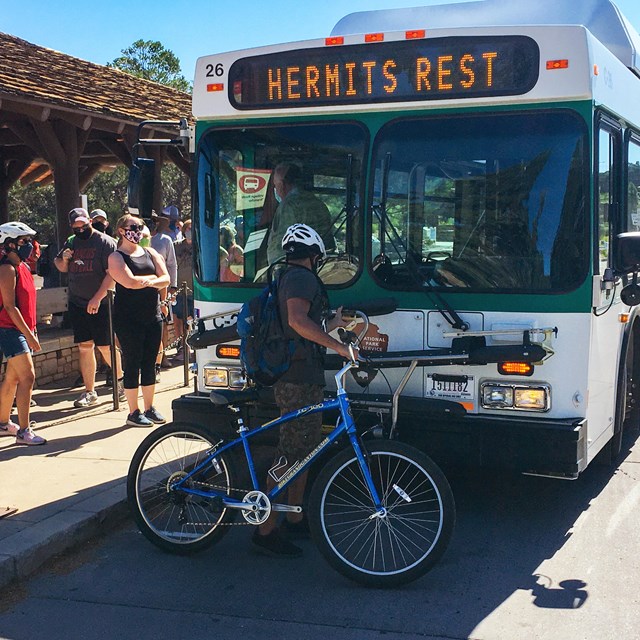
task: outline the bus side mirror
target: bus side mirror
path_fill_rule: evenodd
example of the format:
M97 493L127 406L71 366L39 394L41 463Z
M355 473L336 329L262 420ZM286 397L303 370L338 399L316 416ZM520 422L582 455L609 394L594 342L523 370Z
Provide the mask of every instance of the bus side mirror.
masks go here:
M621 299L623 303L629 306L635 306L640 304L640 286L638 283L638 273L640 270L640 232L626 232L618 235L615 240L614 253L614 268L616 275L621 275L625 285L620 294ZM630 283L628 279L629 274L633 275Z
M147 158L137 158L130 170L127 195L129 209L131 213L143 218L150 218L153 207L153 199L155 183L155 160Z

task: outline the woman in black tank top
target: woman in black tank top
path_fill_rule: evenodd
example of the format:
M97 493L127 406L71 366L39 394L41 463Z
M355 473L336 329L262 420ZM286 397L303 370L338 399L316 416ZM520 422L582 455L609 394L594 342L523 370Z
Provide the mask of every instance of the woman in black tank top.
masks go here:
M159 290L168 286L170 279L163 258L151 248L141 248L139 244L145 223L140 219L128 214L121 217L116 226L118 250L109 256L109 273L116 283L116 289L113 313L114 328L122 350L124 366L124 387L129 409L127 424L134 426L149 426L166 422L164 418L153 406L155 387L155 362L161 340L162 330L159 300ZM141 385L144 404L144 410L139 408L138 391Z

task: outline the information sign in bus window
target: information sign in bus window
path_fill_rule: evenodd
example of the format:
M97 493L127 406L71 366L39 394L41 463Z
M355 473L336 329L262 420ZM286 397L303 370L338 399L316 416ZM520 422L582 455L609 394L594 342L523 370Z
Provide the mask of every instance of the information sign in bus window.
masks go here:
M230 69L229 96L232 105L239 109L261 109L431 100L525 94L535 86L539 71L539 49L534 40L525 36L480 36L476 37L454 37L296 50L245 58L235 62Z

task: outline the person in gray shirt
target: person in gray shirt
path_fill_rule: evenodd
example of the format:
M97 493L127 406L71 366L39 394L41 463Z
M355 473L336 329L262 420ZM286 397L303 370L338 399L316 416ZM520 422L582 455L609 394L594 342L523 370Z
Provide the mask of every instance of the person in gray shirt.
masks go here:
M73 234L67 240L54 260L54 264L61 273L68 273L69 314L74 334L74 342L78 344L80 369L85 390L73 405L79 408L87 408L97 403L98 398L95 388L96 361L94 348L98 349L106 363L111 363L110 347L111 343L108 314L107 293L114 284L108 272L108 257L116 248L115 240L93 229L89 215L84 208L74 208L69 215L69 221ZM119 354L116 350L116 375L118 382L120 396L124 399L124 392L121 386L122 371Z

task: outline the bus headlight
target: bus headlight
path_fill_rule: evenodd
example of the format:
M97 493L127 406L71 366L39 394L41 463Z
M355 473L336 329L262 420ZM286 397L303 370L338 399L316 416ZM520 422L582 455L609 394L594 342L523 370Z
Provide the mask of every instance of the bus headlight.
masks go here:
M246 381L242 370L238 368L228 368L216 366L206 365L203 368L204 386L212 388L244 388Z
M539 411L544 412L549 410L551 406L551 391L550 386L545 384L533 385L510 384L487 382L482 384L481 388L482 406L489 409L507 409L527 411Z

